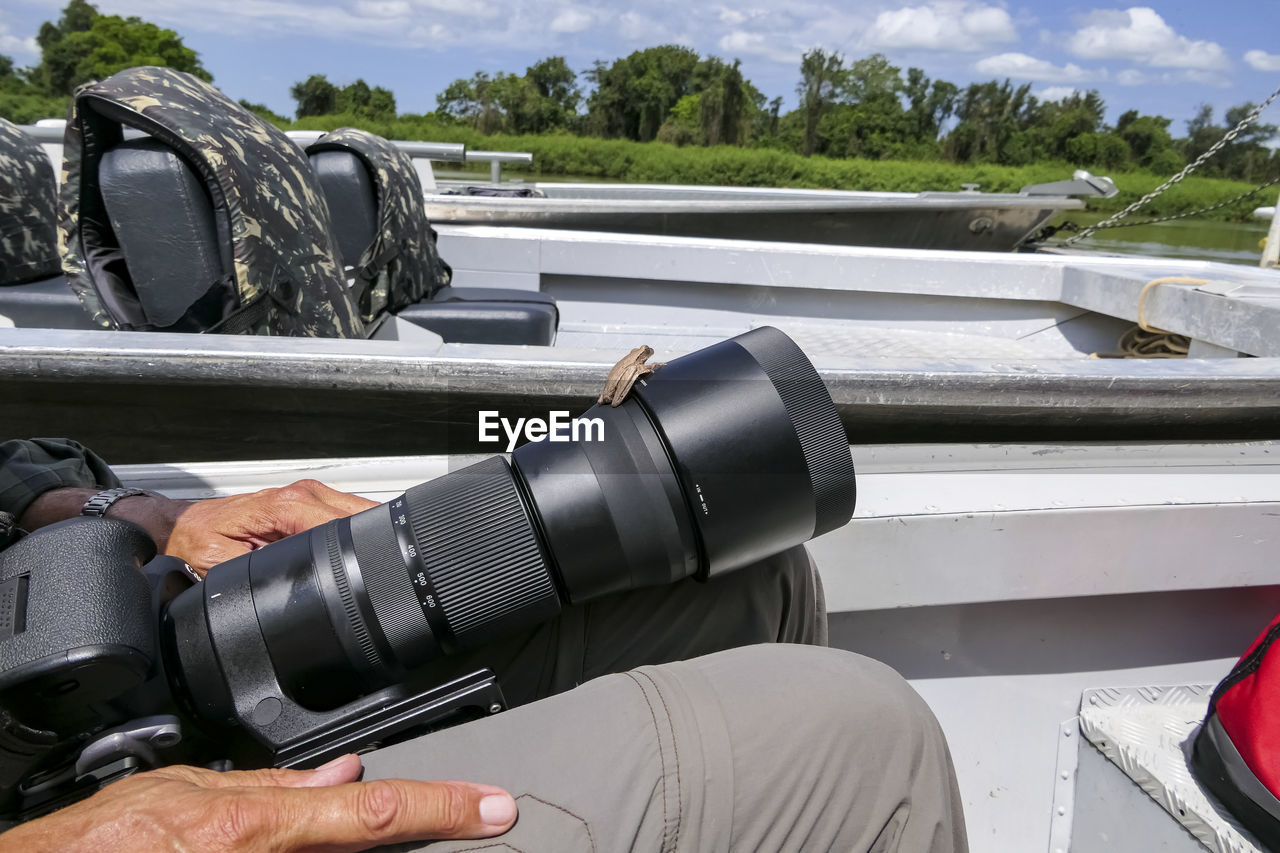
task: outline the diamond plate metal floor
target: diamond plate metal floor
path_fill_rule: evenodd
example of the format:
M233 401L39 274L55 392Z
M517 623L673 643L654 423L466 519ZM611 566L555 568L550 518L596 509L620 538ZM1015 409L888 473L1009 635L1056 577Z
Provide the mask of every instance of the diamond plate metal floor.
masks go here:
M1114 688L1087 690L1081 698L1080 729L1093 744L1204 845L1216 853L1258 853L1265 850L1197 785L1190 773L1184 746L1206 713L1213 685L1187 685L1167 687Z
M1028 359L1064 356L1060 347L1048 351L1042 340L1039 344L993 336L871 325L796 323L780 319L774 325L792 337L811 358L819 359L824 355L843 357L888 358L938 358ZM758 324L745 323L740 325L691 329L683 327L632 327L634 337L655 347L665 358L673 353L682 353L746 331ZM617 346L616 331L593 324L563 322L558 333L556 345L563 347ZM660 349L660 342L673 341Z

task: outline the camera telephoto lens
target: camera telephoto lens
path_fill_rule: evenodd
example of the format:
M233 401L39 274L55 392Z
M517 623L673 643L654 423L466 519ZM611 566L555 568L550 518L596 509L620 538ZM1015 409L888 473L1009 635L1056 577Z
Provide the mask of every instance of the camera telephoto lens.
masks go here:
M180 595L169 608L164 629L170 649L170 678L200 717L231 720L236 705L252 699L230 695L221 670L232 665L245 635L264 646L282 688L304 707L331 707L346 697L393 683L418 665L555 617L564 602L578 603L607 593L729 572L841 526L851 518L856 496L849 445L835 407L815 369L797 345L778 329L762 327L673 360L639 381L621 406L594 405L579 420L596 425L577 440L540 440L516 448L509 462L499 455L414 487L387 503L291 537L214 568L204 583Z

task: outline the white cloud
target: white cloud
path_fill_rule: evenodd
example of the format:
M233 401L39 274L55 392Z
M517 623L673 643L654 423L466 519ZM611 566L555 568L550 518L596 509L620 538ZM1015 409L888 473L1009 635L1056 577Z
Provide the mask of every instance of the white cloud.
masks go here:
M1254 69L1259 71L1272 72L1280 71L1280 55L1275 55L1269 54L1261 50L1250 50L1244 54L1244 59L1249 66Z
M355 11L359 14L377 18L394 18L407 16L410 12L409 3L404 0L358 0Z
M865 47L957 51L979 51L997 44L1017 41L1017 32L1012 19L1003 8L979 3L936 0L929 4L881 12L864 35L862 42Z
M1086 17L1084 26L1068 37L1067 48L1076 56L1093 59L1125 59L1150 66L1212 70L1222 70L1230 66L1227 57L1220 45L1213 41L1191 39L1174 31L1155 10L1148 7L1132 7L1125 10L1096 11Z
M667 27L661 23L638 12L629 11L618 17L619 32L624 38L633 41L655 40L655 42L666 40L669 31Z
M1227 77L1219 72L1194 69L1184 69L1160 72L1148 72L1130 68L1121 71L1114 76L1115 83L1125 86L1176 85L1195 84L1212 86L1218 88L1228 88L1231 84Z
M1034 93L1036 97L1042 101L1056 102L1080 93L1080 91L1074 87L1066 86L1049 86Z
M718 43L719 50L732 57L747 55L756 55L777 62L791 64L798 64L802 55L802 51L786 47L775 38L765 34L735 30L722 37Z
M1046 60L1038 59L1022 53L1010 52L984 58L975 64L975 70L981 73L1027 80L1058 82L1079 82L1097 78L1101 72L1088 71L1072 63L1059 67Z
M10 55L16 58L27 56L38 58L41 53L34 37L21 38L11 33L7 24L0 22L0 54Z
M557 33L577 33L587 29L593 24L594 18L589 12L578 8L570 7L560 11L552 21L550 25L550 31Z

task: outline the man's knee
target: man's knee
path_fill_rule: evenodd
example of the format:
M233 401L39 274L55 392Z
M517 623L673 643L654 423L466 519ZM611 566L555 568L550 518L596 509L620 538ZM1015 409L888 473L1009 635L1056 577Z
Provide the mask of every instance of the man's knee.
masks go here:
M871 745L878 750L913 752L944 741L934 715L920 696L896 671L878 661L844 650L795 645L780 644L756 646L725 652L710 674L720 690L730 693L735 704L752 702L756 708L773 706L780 718L802 722L801 728L812 734L816 729L826 733L822 740L828 747L844 739L855 753L864 751Z

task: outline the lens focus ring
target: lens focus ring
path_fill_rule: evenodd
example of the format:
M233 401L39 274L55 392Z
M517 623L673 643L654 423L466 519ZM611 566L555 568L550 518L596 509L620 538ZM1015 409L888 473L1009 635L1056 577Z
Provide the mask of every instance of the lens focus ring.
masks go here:
M553 617L560 608L556 587L533 525L507 462L498 456L444 477L412 488L405 494L409 518L419 557L425 568L452 637L436 637L446 651L472 647L511 630L512 626L537 623Z

